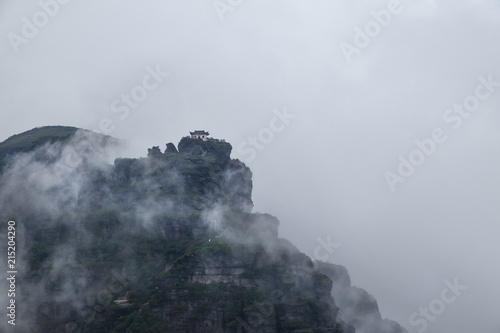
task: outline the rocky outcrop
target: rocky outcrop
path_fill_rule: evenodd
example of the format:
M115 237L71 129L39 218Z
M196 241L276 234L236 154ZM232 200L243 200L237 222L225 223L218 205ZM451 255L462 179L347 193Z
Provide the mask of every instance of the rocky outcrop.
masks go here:
M179 153L170 142L166 152L162 154L158 146L148 149L148 157L139 159L121 158L115 160L113 175L118 182L133 184L148 182L149 187L140 190L148 193L154 190L155 194L164 197L168 197L177 202L178 206L187 206L198 211L213 209L217 206L222 206L249 213L253 208L252 195L252 173L248 167L238 160L230 159L231 145L225 142L216 140L204 141L197 139L183 138L179 144Z
M208 156L214 158L222 164L229 162L232 148L231 144L221 140L215 139L210 139L206 141L199 139L194 139L187 137L181 139L178 145L179 153L182 153L192 155Z

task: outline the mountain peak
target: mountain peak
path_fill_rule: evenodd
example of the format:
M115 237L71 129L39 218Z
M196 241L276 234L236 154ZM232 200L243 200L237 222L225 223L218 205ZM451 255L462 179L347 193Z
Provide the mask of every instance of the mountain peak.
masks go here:
M383 321L374 298L362 290L352 287L347 272L343 267L314 261L287 241L278 237L279 219L269 214L252 213L252 173L244 163L230 157L232 146L227 142L206 137L183 137L177 147L169 142L164 153L156 146L148 150L148 156L139 158L116 158L112 164L101 156L107 143L115 140L92 132L57 126L35 129L10 138L0 146L9 150L10 161L0 175L0 220L14 220L20 231L23 272L18 281L33 291L18 296L19 304L30 304L30 310L23 313L16 325L20 331L55 333L67 331L68 327L81 332L226 332L403 333L403 329L391 322ZM78 155L71 165L64 165L71 151Z

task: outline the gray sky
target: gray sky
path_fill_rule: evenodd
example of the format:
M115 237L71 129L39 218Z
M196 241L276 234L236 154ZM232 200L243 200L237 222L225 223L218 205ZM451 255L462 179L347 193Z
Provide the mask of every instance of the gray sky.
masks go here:
M326 258L347 267L355 284L374 294L384 316L398 321L412 333L424 329L419 308L431 307L436 315L427 320L426 332L500 332L500 320L496 311L500 306L498 255L500 251L500 175L500 157L497 153L500 142L500 2L496 0L347 1L247 0L194 1L76 0L46 8L52 15L44 14L39 3L0 0L0 125L0 140L35 127L46 125L68 125L91 129L103 128L109 134L131 142L131 156L145 155L148 147L178 141L192 129L207 129L213 137L224 138L233 144L233 156L247 163L253 171L255 211L274 213L281 221L280 233L312 257L326 253L317 237L342 245ZM467 286L453 301L443 302L451 298L445 280ZM412 326L408 320L413 315L421 323ZM418 166L402 166L400 157ZM393 182L392 190L386 178L388 171Z

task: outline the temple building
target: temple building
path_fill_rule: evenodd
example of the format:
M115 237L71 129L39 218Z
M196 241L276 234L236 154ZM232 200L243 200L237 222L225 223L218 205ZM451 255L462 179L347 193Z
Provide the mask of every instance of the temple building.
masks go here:
M202 130L197 130L193 132L190 132L191 136L189 137L196 139L200 139L204 141L207 141L208 139L209 132Z

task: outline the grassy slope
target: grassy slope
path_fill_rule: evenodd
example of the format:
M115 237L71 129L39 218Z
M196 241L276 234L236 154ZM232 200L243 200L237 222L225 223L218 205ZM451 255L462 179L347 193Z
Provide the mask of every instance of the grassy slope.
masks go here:
M0 163L8 155L16 153L29 151L48 142L65 141L75 134L78 129L79 128L62 126L47 126L45 127L35 128L26 132L14 135L10 137L5 141L0 143Z

